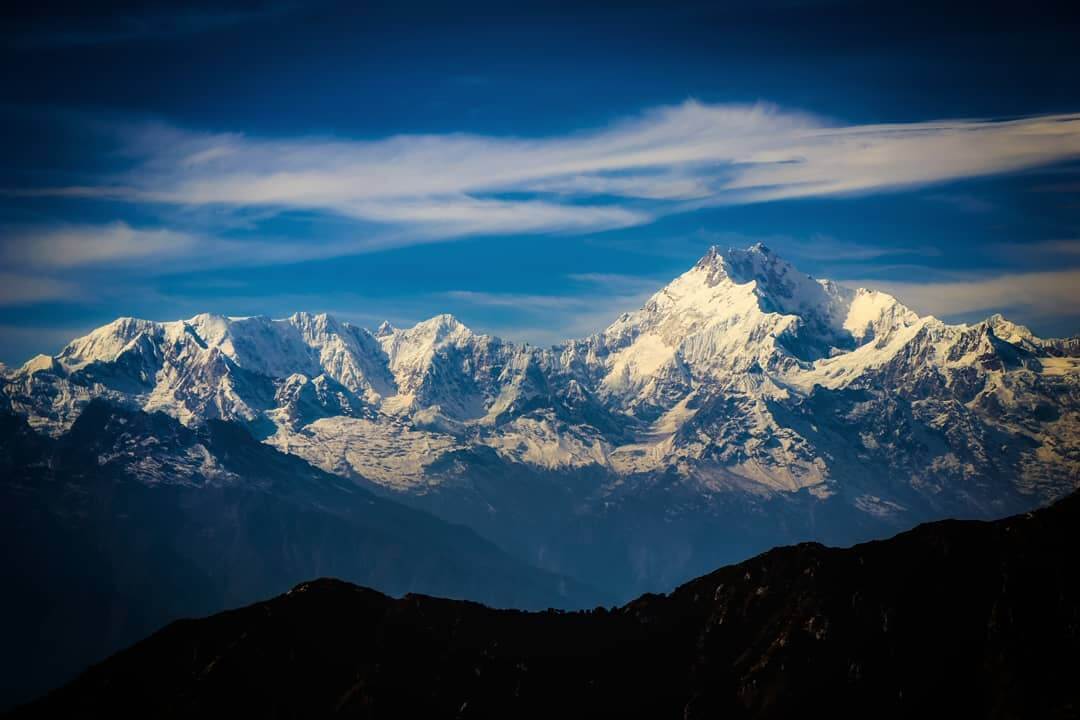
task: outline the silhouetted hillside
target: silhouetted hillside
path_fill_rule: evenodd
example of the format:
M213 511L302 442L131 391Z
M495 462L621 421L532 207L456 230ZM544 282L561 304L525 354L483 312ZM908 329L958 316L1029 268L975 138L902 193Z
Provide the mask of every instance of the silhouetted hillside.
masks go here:
M667 596L646 595L619 609L576 613L493 610L478 604L411 595L398 599L335 580L309 581L272 600L199 620L179 621L87 672L75 682L24 710L23 716L170 716L311 717L338 713L358 717L647 717L662 718L831 716L890 717L1075 717L1080 710L1080 581L1077 560L1080 531L1080 496L1074 494L1051 508L995 522L949 521L925 525L889 540L839 550L811 544L780 548L689 582Z
M85 668L179 618L201 616L277 594L312 576L331 575L371 585L393 594L418 591L478 600L505 607L590 607L598 595L572 581L538 570L508 555L472 531L373 494L258 441L237 425L214 420L196 431L163 414L120 409L100 400L90 404L67 434L55 439L34 433L21 417L0 414L0 566L5 571L0 611L0 709L10 708L70 679Z

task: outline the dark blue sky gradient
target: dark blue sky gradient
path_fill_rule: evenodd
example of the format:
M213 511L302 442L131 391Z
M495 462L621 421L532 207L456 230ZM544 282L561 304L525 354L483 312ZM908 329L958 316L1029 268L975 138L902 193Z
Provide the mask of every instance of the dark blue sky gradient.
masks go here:
M378 139L397 134L465 132L491 136L546 137L592 130L652 108L693 98L706 103L767 102L848 125L958 118L1006 118L1080 111L1080 13L1070 4L859 3L779 1L756 3L617 3L268 3L183 9L165 4L41 4L4 17L0 58L3 111L0 127L4 190L87 184L131 162L110 147L103 128L156 122L191 130L286 138L312 135ZM1080 165L1066 162L1026 172L853 197L830 197L727 206L667 215L648 225L583 235L569 233L467 237L323 260L249 267L170 267L149 257L145 266L81 268L62 277L82 290L68 298L0 304L0 361L18 364L37 351L55 352L70 333L128 314L168 320L201 312L280 315L297 310L328 310L371 326L384 316L401 324L449 310L478 329L544 343L564 334L593 330L690 265L711 242L739 246L762 239L813 275L887 283L933 283L1080 267ZM0 194L0 244L21 242L27 228L116 222L219 236L317 243L367 232L365 225L327 213L297 212L224 220L210 211L113 200L40 197ZM1046 335L1080 331L1080 311L1065 294L1059 311L999 305Z

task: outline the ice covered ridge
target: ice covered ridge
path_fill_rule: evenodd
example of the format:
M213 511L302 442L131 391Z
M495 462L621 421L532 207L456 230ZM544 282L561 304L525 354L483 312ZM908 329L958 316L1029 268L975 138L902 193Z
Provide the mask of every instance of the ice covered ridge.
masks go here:
M448 482L466 483L477 454L548 472L591 473L594 494L617 498L664 473L702 492L856 494L858 506L871 515L903 507L912 492L924 498L961 497L978 506L1004 490L1053 499L1074 486L1080 476L1080 345L1076 339L1047 340L997 315L972 325L953 325L918 315L887 294L810 278L760 244L746 249L711 249L695 266L656 293L640 310L621 316L599 334L550 348L524 346L474 332L447 314L402 330L385 324L373 332L325 315L298 313L287 318L201 316L165 323L123 317L73 341L55 357L39 356L0 378L3 402L43 432L62 434L92 397L105 397L129 406L166 412L191 425L215 417L244 423L257 437L330 471L406 493L422 493Z

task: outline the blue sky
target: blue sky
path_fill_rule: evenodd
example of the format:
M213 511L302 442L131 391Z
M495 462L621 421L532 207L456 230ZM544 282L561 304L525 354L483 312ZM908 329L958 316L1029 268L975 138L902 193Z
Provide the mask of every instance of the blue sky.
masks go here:
M1080 332L1080 25L1077 12L1058 5L879 4L777 0L750 4L490 4L365 3L117 4L113 7L45 3L4 18L1 50L3 174L0 184L0 360L13 365L122 314L169 320L205 311L237 315L326 311L365 325L405 324L450 311L476 329L541 344L596 331L693 263L712 244L740 246L763 240L808 273L892 291L919 311L966 322L1000 310L1047 336Z

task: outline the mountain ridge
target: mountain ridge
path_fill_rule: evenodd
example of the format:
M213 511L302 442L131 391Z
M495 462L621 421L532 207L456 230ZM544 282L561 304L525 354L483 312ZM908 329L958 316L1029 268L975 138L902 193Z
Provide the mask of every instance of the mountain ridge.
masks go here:
M921 714L973 717L1070 717L1080 706L1075 678L1080 654L1080 578L1073 568L1080 543L1080 494L1075 493L1048 508L994 522L943 521L921 526L890 539L839 549L808 543L779 548L688 582L669 593L645 595L619 607L572 613L520 613L419 595L394 600L372 590L330 579L302 582L285 595L203 619L179 621L87 671L75 681L15 713L13 717L231 714L312 717L345 713L368 717L550 717L554 714L666 718L743 717L910 717Z
M83 668L177 618L214 612L282 591L313 574L330 574L375 586L393 595L419 590L513 607L590 606L612 595L529 566L468 529L368 491L254 439L242 426L216 419L191 429L167 414L120 408L98 398L89 403L68 432L57 439L34 432L20 416L0 412L0 555L5 569L6 589L0 597L0 630L6 640L0 653L0 708L67 680Z

